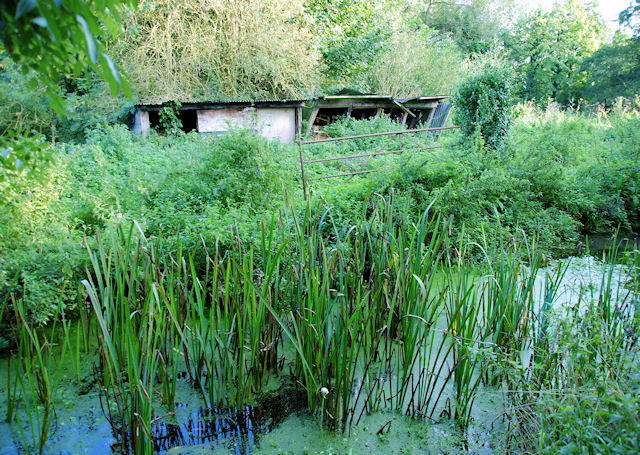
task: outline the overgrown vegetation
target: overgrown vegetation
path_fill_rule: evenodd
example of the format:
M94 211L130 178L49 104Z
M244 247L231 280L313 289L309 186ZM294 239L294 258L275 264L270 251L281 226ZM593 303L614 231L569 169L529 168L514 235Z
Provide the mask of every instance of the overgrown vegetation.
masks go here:
M569 0L546 11L523 13L510 1L424 2L373 0L207 2L150 0L134 2L105 1L99 4L13 1L0 5L0 350L7 354L3 401L16 450L45 454L56 427L63 388L69 381L98 395L115 440L113 451L154 454L155 428L176 413L178 386L187 386L211 412L239 411L270 388L273 377L285 380L306 396L306 407L321 427L346 433L367 414L388 410L427 421L455 421L463 448L471 441L480 390L502 395L505 405L499 450L544 453L571 452L625 453L638 448L639 254L632 235L640 230L640 102L638 96L638 0L621 13L620 20L634 35L621 31L606 45L603 21L587 2ZM305 145L309 198L304 199L297 146L264 139L250 130L234 129L222 137L184 133L176 111L182 100L303 97L342 90L406 97L451 93L460 131L445 131L436 145L433 133L372 137ZM621 249L615 239L600 261L581 259L601 280L562 300L569 267L562 259L581 253L592 234L633 238ZM322 130L333 137L402 130L405 126L381 115L365 122L345 116ZM158 113L161 129L143 137L129 131L135 101L173 101ZM91 358L93 374L83 375L81 358ZM375 152L384 154L345 161L334 158ZM130 81L134 99L107 96L127 91ZM325 181L318 177L376 171Z
M511 124L511 108L513 104L513 74L504 66L490 66L486 65L477 75L467 78L459 87L454 100L456 107L456 119L465 137L478 141L477 146L482 147L480 142L484 142L488 150L500 152L505 145Z
M290 145L274 143L246 131L236 131L219 139L189 134L140 138L120 125L88 131L85 144L57 144L53 162L38 181L22 175L2 184L3 204L0 211L4 228L0 234L3 296L19 290L35 319L44 322L54 313L61 295L66 305L73 305L79 279L83 278L86 259L81 246L84 233L91 238L98 232L136 219L148 235L178 232L187 245L196 245L201 234L211 245L218 239L228 247L237 237L249 239L255 236L256 222L281 204L285 189L301 204L301 185L296 149ZM640 176L638 161L640 119L635 111L620 110L600 117L549 110L545 112L523 105L503 153L495 155L481 139L439 151L413 151L399 157L378 157L367 163L381 172L340 182L312 182L313 191L326 200L338 225L349 225L357 219L361 202L371 190L385 195L394 188L397 206L417 217L432 202L442 216L453 219L451 230L464 231L479 243L484 238L496 240L523 228L528 235L538 234L540 252L549 257L574 253L580 234L607 233L619 226L630 232L640 227L640 205L637 198ZM316 158L351 154L383 147L387 139L366 139L317 146L305 152ZM389 119L382 118L369 122L346 119L325 130L332 135L345 135L398 129ZM365 161L355 162L333 162L309 168L310 177L361 169ZM440 139L441 143L458 143L459 137L451 132ZM430 145L430 137L415 139Z

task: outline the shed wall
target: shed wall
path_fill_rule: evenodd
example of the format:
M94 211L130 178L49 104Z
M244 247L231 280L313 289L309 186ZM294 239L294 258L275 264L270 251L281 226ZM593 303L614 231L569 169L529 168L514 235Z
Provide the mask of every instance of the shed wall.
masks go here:
M261 135L269 139L279 138L283 142L287 143L294 142L296 135L296 120L295 116L296 112L296 108L257 108L258 125Z
M269 139L277 138L284 142L294 142L296 133L296 108L228 108L224 109L203 109L197 111L197 131L203 133L214 133L221 134L227 131L231 127L251 128L259 131L261 135Z
M229 108L223 109L203 109L197 111L197 131L201 133L225 133L230 127L255 128L256 123L255 108L245 108L241 109Z
M145 137L147 135L150 127L149 112L145 111L137 110L135 114L134 125L133 131L142 133Z

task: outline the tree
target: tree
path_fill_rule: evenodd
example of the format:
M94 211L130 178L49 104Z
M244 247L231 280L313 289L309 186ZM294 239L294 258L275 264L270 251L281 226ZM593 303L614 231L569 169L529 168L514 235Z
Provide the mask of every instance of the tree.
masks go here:
M100 39L106 30L110 33L119 33L122 11L125 6L135 6L138 0L103 0L96 2L85 0L77 0L72 2L59 0L4 0L0 6L0 41L4 50L13 60L21 65L24 73L31 71L35 72L34 87L38 82L47 88L47 95L53 108L62 116L64 107L56 89L61 77L66 74L89 74L89 69L97 73L109 83L112 93L117 94L121 88L128 92L128 87L113 61L107 54Z
M365 80L369 71L376 63L377 55L382 49L386 40L390 35L390 30L383 21L384 16L379 9L384 6L375 0L308 0L304 3L306 12L313 18L316 45L322 54L324 69L328 84L349 84L366 87Z
M377 62L372 68L368 77L368 87L375 93L381 93L398 97L407 97L451 93L460 81L464 73L465 61L463 53L450 37L444 35L433 29L423 27L416 31L408 31L396 32L376 58Z
M579 99L587 82L588 74L581 70L582 61L596 51L604 39L606 30L604 22L592 3L586 3L581 0L569 0L564 4L558 5L547 13L537 12L533 17L519 22L514 32L506 43L511 55L518 67L518 72L525 84L523 95L525 99L535 99L542 102L553 99L563 104L568 104Z
M640 0L632 0L630 6L621 12L619 16L619 21L621 25L625 25L632 29L636 37L640 38Z
M154 102L172 100L239 98L273 98L305 96L316 87L319 55L310 47L310 33L301 0L282 1L278 0L221 0L204 2L199 0L145 0L140 2L140 9L126 21L124 37L115 43L114 48L135 84L136 93L142 100Z
M487 52L496 45L512 14L513 0L497 0L443 1L427 0L424 4L424 11L422 16L426 25L451 36L458 45L469 54Z
M616 98L621 97L632 98L640 93L640 38L624 39L619 38L612 43L602 47L583 63L582 70L590 74L583 94L584 98L592 102L597 102L612 105Z
M640 94L640 0L635 0L624 10L619 14L619 21L621 25L625 25L632 29L634 36L630 38L623 35L620 31L616 32L613 42L602 47L584 62L582 69L590 74L584 93L585 98L591 101L604 103L611 106L617 97L632 98Z
M104 32L118 33L120 29L119 22L124 6L135 6L137 0L103 0L96 2L85 0L66 1L58 0L4 0L0 5L0 53L6 53L20 66L24 74L32 73L31 88L35 89L39 85L43 85L51 107L62 117L66 111L58 92L58 84L64 75L69 73L90 75L90 71L94 71L107 81L113 94L117 94L122 87L127 93L128 87L114 63L105 51L100 39ZM47 159L48 147L43 145L41 136L30 137L29 132L9 131L0 138L0 181L33 168Z

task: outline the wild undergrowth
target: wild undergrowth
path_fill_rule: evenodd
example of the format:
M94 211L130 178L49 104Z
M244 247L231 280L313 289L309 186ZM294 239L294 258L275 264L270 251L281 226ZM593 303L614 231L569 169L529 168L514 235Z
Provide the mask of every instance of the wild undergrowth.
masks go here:
M137 220L147 235L173 236L178 230L185 246L198 246L201 234L210 245L219 239L224 250L238 239L257 238L260 220L268 218L270 211L282 206L282 189L290 191L299 215L304 206L296 147L272 142L239 130L222 138L187 135L139 137L119 125L87 130L84 144L57 143L51 164L37 180L18 175L11 184L1 183L3 201L0 207L0 298L12 293L25 301L27 316L43 324L55 313L60 296L65 306L73 307L88 258L82 246L84 234L93 243L95 232ZM394 210L418 217L434 199L434 208L449 221L454 236L463 231L477 243L493 243L522 229L530 236L537 233L539 251L546 259L573 254L580 234L611 231L619 225L623 230L637 231L640 222L638 150L638 113L621 109L600 116L520 107L506 147L499 153L488 149L480 136L462 146L418 151L416 145L433 145L433 137L416 135L402 139L405 153L319 163L307 166L310 178L371 168L379 172L327 180L311 180L311 192L330 206L337 229L343 231L356 222L363 199L372 191L385 195L394 190ZM400 144L379 138L337 142L314 146L305 151L309 160L397 149ZM335 136L402 129L387 117L369 121L343 120L332 125L326 132ZM459 135L448 131L436 145L459 144ZM476 250L476 260L483 258Z
M542 285L540 304L531 312L533 328L524 364L513 362L504 370L507 386L508 413L513 432L509 444L512 449L532 451L538 453L570 453L577 450L589 453L632 453L636 450L640 429L638 422L640 409L638 367L640 362L638 340L640 336L639 301L636 287L638 259L637 245L624 252L616 244L603 253L599 284L579 288L563 305L553 305L561 291L560 282L568 264L559 263L555 269L549 269ZM621 259L629 265L620 266Z

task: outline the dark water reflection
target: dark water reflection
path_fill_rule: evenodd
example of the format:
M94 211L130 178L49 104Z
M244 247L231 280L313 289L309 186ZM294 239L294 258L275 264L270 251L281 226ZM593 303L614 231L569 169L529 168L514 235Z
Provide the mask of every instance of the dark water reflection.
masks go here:
M190 414L185 422L178 424L165 423L161 420L154 424L153 431L155 451L161 453L178 446L193 446L207 444L212 448L232 444L235 448L235 454L246 454L251 452L256 443L254 431L268 431L272 428L263 428L264 424L260 420L255 408L251 406L245 406L242 410L232 413L225 412L217 408L211 409L199 409Z
M170 449L177 447L202 446L213 449L220 447L225 447L234 453L241 455L251 453L258 442L260 434L268 433L285 419L287 415L304 408L306 396L298 391L289 390L285 393L281 392L275 395L261 399L255 406L245 406L240 409L225 410L218 408L207 409L199 408L186 415L182 413L176 424L163 419L155 422L152 428L156 453L165 453Z

